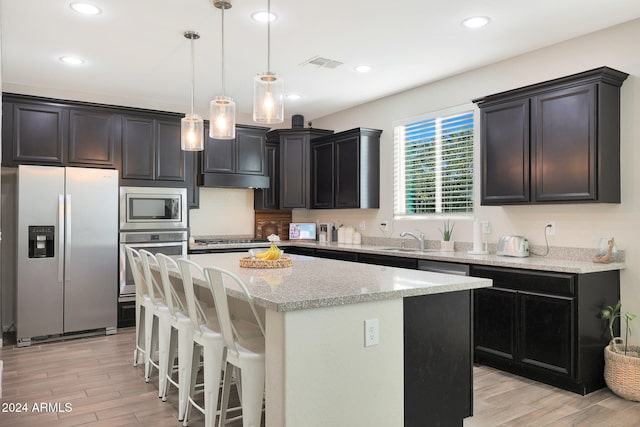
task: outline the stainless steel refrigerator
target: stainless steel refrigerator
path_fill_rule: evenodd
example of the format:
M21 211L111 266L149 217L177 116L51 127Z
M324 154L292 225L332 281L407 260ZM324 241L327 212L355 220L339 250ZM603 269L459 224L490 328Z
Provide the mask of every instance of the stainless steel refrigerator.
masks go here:
M118 171L102 169L19 165L15 181L15 252L15 321L17 346L26 346L36 341L56 339L66 334L84 331L115 333L117 324L118 257Z

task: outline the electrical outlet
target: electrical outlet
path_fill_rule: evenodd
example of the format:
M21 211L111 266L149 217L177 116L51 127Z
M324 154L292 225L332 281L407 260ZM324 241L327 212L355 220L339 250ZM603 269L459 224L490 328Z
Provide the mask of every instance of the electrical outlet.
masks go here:
M359 224L359 228L360 230L364 230L366 229L366 225L365 221L361 221Z
M387 221L382 221L380 224L380 229L384 232L388 232L389 230L389 222Z
M484 220L480 222L481 226L482 234L489 234L491 233L491 229L490 222L486 220Z
M556 229L555 222L551 221L547 221L545 224L545 234L549 236L552 236L556 234Z
M369 319L364 321L364 325L365 341L364 346L368 347L380 344L379 343L379 324L378 319Z

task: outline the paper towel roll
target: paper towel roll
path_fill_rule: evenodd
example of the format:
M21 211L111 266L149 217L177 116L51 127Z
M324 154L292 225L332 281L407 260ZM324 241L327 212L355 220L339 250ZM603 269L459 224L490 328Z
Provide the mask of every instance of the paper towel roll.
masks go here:
M479 220L475 218L473 225L473 252L482 252L483 250L482 239L482 235L481 224Z

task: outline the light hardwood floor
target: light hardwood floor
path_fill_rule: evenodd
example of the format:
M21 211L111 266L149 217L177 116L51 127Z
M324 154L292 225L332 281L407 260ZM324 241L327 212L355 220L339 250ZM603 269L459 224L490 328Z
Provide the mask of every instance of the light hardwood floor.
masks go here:
M167 403L157 398L157 373L148 384L144 382L142 366L132 367L134 328L120 329L116 335L77 339L22 348L8 345L0 349L0 359L4 360L2 405L0 415L0 426L77 426L81 425L102 426L181 426L177 419L177 392L173 387ZM485 367L474 367L474 396L475 416L464 421L464 427L524 426L640 426L640 403L627 401L619 398L606 389L595 392L584 397ZM59 405L59 411L34 411L33 405ZM203 426L203 419L195 410L190 426ZM15 413L15 404L26 405L27 412ZM65 404L69 405L69 411L65 411Z

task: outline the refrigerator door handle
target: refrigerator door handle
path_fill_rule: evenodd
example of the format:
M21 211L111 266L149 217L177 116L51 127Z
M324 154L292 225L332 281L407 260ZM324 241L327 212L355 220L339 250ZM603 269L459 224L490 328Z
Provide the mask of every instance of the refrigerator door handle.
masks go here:
M71 268L70 270L71 252L70 250L71 246L71 195L67 194L65 197L65 257L64 255L65 263L65 282L70 280L70 276Z
M65 205L64 200L64 195L60 194L58 196L58 232L57 230L58 238L58 281L60 284L63 280L64 264L64 221L65 217L64 210Z

